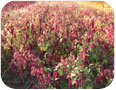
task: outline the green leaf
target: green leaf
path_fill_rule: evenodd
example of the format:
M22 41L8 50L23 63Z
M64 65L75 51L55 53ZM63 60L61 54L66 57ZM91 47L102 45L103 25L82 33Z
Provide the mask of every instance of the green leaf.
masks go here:
M50 54L48 55L52 56L52 50L50 49L48 49L47 54Z
M47 58L48 53L46 52L44 56L45 58L46 60Z
M63 40L63 38L60 38L60 42L64 41Z
M44 66L44 71L47 72L47 68L45 67Z
M64 55L65 54L64 51L64 47L62 50L62 54Z
M93 58L97 58L97 55L95 54L93 54Z
M42 50L45 51L46 51L48 47L42 47Z
M66 49L66 53L70 52L69 51L69 49Z
M45 47L47 45L44 43L43 42L42 47Z
M89 73L90 71L90 69L86 68L85 67L84 72Z
M77 48L80 48L80 46L81 45L77 44Z
M83 89L83 87L79 87L79 89Z
M100 67L96 70L99 72L100 72Z
M83 68L79 65L78 68L82 71L81 69Z
M92 89L93 87L93 83L92 82L87 85L87 89Z
M47 46L50 47L52 45L49 43L47 43Z
M77 65L81 65L82 63L83 62L79 61L78 60Z
M55 78L55 80L58 80L60 78Z
M108 60L103 60L103 64L107 64L108 62Z
M60 69L59 68L58 73L61 75L63 75L63 71Z
M77 77L73 79L72 80L72 84L73 86L76 82Z
M87 85L87 89L93 89L93 84L92 84L88 86Z
M92 79L87 78L85 81L86 88L88 89L92 89L93 88L93 84L91 80Z
M66 44L64 42L63 44L63 48L65 49L66 48Z
M69 40L67 44L69 48L70 47L72 46L72 42L70 41Z
M47 68L48 71L52 72L52 69L51 68Z
M87 78L86 81L87 82L91 82L91 79Z
M58 51L58 55L60 55L60 51Z
M26 65L24 64L23 63L23 68L26 69Z

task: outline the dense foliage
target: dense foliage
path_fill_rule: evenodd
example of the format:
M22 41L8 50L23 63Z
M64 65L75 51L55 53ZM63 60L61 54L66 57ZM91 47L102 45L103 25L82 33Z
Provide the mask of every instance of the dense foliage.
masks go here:
M63 88L67 89L78 88L103 88L109 85L112 81L114 74L114 16L113 12L105 12L94 8L81 5L76 2L34 2L30 2L30 6L26 6L27 2L23 2L24 7L20 9L22 5L18 3L14 10L7 10L5 5L2 14L2 20L1 43L1 48L2 52L1 56L2 66L2 78L5 84L11 87L16 88L12 86L18 82L13 83L13 78L10 82L5 81L8 80L5 75L11 76L6 73L8 72L13 72L15 78L20 78L21 83L26 86L25 83L27 84L27 80L30 86L22 88L40 88L44 89ZM12 8L12 4L18 2L10 2L7 7ZM5 12L4 10L5 7Z

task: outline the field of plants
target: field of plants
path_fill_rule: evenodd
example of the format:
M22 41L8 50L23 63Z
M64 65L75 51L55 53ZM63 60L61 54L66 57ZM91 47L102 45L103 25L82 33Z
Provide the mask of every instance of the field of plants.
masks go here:
M70 1L54 2L47 1L43 2L31 1L13 1L3 6L5 7L2 9L1 20L1 70L2 68L1 75L2 79L4 83L8 86L12 88L24 88L24 89L28 88L49 89L89 89L96 88L94 89L104 88L108 86L112 82L114 75L114 14L112 10L108 11L93 7L89 7L81 2ZM100 3L105 5L105 2ZM96 3L96 5L101 2ZM91 3L92 6L92 2Z

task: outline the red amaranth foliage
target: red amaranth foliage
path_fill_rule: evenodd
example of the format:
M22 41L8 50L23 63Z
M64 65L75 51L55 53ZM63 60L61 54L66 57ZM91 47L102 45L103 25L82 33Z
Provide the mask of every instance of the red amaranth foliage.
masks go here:
M2 57L3 69L10 65L10 70L20 76L21 81L24 85L28 78L33 78L29 82L33 82L30 88L49 89L54 88L58 89L63 88L67 89L67 88L71 89L76 88L103 88L109 84L113 78L114 74L114 23L113 19L114 17L112 13L106 13L87 6L82 6L76 3L70 2L48 2L50 3L44 2L38 2L35 4L31 4L34 2L25 2L12 2L5 6L5 8L3 9L4 14L2 14L2 24L1 37ZM8 6L9 10L15 7L14 9L19 9L23 8L25 9L24 13L18 12L16 15L12 12L14 15L13 17L8 11ZM27 4L30 7L26 7ZM8 14L5 12L4 11L8 12Z

